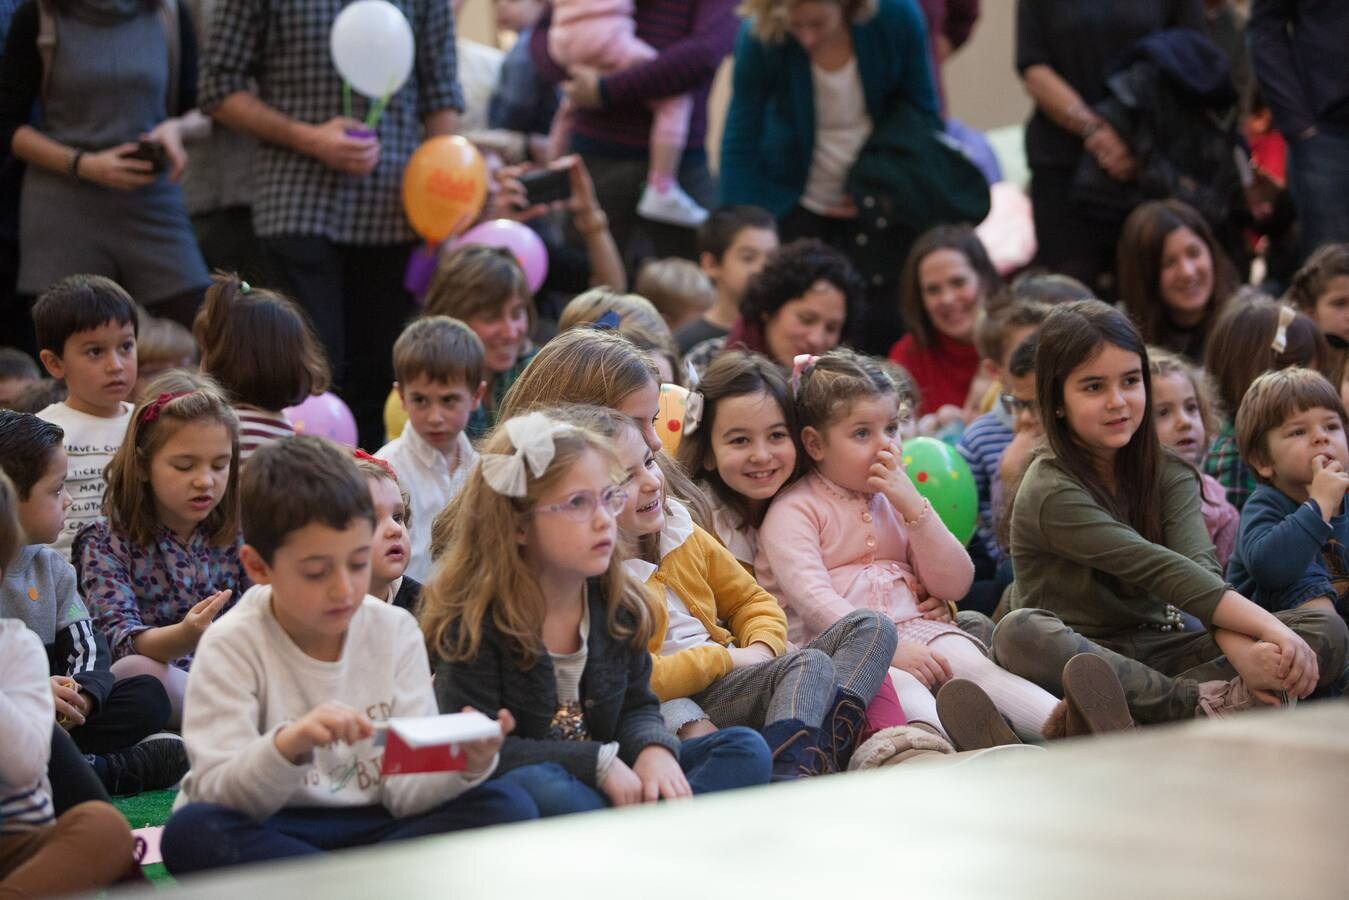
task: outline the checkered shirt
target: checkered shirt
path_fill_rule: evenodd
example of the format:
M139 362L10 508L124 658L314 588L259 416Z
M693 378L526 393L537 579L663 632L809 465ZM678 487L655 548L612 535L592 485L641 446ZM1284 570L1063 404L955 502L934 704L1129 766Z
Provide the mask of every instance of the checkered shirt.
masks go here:
M320 236L339 244L386 245L415 240L402 210L400 191L404 165L421 140L421 121L429 114L449 108L463 110L463 95L457 82L453 21L448 0L392 0L413 25L416 61L407 84L392 98L379 123L380 161L374 172L362 179L332 171L316 160L277 145L262 144L256 160L257 189L253 202L254 227L260 236ZM255 90L260 99L291 118L318 125L342 113L342 81L331 60L329 38L332 23L345 4L342 0L224 0L217 8L203 62L199 104L208 114L235 91ZM363 119L372 101L353 95L354 117Z

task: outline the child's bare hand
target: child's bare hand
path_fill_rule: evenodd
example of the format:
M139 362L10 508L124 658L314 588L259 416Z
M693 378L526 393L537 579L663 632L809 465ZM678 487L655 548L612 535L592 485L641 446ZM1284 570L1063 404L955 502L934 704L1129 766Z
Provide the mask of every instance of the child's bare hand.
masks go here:
M924 501L901 464L901 447L892 442L888 447L878 451L875 460L869 469L868 487L885 495L898 512L907 520L916 520L922 513Z
M338 702L329 702L316 707L298 720L280 729L276 734L274 742L279 752L294 764L298 764L316 748L337 743L354 744L372 736L374 732L373 723L362 712Z
M182 625L192 638L192 644L194 648L206 630L232 595L232 590L227 589L213 594L203 599L193 606L183 618Z
M609 800L611 806L618 807L636 804L642 802L643 784L638 775L620 759L615 759L611 765L605 778L599 787Z
M727 648L732 660L733 668L738 669L759 664L776 658L771 649L764 644L756 642L745 648L731 647Z
M471 778L483 773L491 764L497 755L507 735L513 731L516 723L511 712L505 708L498 710L497 718L500 728L499 735L478 741L463 743L462 749L467 761L465 773ZM475 708L466 706L462 712L474 712Z
M653 802L659 799L673 800L692 796L691 788L678 761L667 748L650 744L639 753L632 770L641 782L641 802Z
M1340 462L1322 454L1313 457L1312 466L1313 478L1308 490L1309 495L1316 503L1324 520L1328 523L1340 510L1346 490L1349 490L1349 476Z
M92 710L92 702L81 693L78 683L66 676L53 676L49 680L58 717L63 717L76 726L85 724L87 716Z
M930 649L925 645L910 641L900 640L892 659L892 665L910 673L929 689L933 689L950 679L952 674L949 664L942 654Z
M1319 681L1319 663L1315 654L1305 640L1280 622L1278 628L1260 636L1260 640L1276 644L1281 655L1275 675L1281 680L1279 688L1300 699L1306 697L1315 689Z
M944 622L953 622L953 617L950 606L944 601L934 597L928 596L918 602L917 608L925 619Z

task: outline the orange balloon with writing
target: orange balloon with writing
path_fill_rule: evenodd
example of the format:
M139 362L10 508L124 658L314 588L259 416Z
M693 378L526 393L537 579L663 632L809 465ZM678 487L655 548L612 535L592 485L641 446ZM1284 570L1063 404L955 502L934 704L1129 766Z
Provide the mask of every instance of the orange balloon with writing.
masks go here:
M477 149L464 137L444 135L428 139L414 152L404 171L402 190L404 209L412 228L428 242L438 244L467 228L477 219L485 202L487 193L487 174L485 162Z

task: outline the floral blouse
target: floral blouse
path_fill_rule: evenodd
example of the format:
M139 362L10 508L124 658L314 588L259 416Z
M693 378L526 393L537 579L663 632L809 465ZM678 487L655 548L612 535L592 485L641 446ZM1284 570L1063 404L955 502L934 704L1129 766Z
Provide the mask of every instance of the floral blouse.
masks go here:
M228 589L234 592L221 614L229 610L251 584L238 558L242 537L226 547L213 546L199 528L186 545L168 528L157 526L153 546L137 545L115 530L104 519L81 529L73 545L80 590L99 628L107 636L114 660L134 654L133 637L140 632L178 623L197 602L218 591ZM190 667L190 655L172 661L173 665L184 670Z

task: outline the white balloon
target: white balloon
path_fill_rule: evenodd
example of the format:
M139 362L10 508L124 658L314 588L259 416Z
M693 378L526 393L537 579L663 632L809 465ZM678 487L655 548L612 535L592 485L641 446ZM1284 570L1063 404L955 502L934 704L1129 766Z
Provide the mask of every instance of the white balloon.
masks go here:
M346 82L362 95L377 99L397 92L407 80L411 72L414 59L414 39L410 23L398 8L386 0L358 0L344 8L334 21L330 35L331 53L335 66Z

